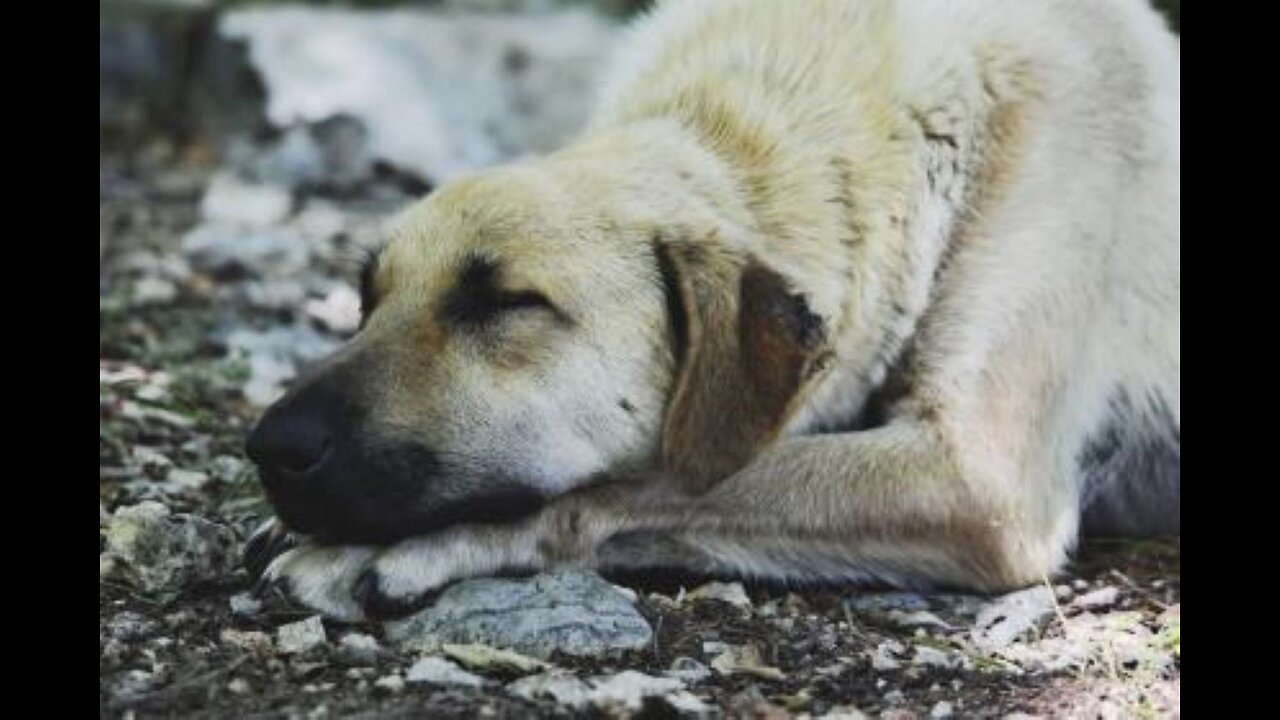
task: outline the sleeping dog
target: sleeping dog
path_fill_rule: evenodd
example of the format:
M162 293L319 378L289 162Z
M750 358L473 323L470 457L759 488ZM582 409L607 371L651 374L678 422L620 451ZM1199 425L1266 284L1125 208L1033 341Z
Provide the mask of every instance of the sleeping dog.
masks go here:
M453 180L393 219L385 247L364 268L362 329L346 347L306 375L260 419L247 444L277 516L248 543L246 565L308 606L341 620L395 616L414 610L443 585L465 577L567 565L609 570L675 569L697 574L995 591L1042 581L1062 565L1081 533L1177 534L1180 515L1180 45L1142 0L806 0L665 1L631 28L590 122L575 142L557 152Z

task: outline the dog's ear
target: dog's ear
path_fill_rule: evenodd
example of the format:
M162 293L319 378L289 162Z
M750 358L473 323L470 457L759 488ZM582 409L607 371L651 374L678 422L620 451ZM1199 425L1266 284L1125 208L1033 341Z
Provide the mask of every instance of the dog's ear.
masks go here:
M717 243L659 243L654 246L667 289L675 338L677 373L663 428L662 455L665 468L694 492L701 492L740 469L763 446L774 439L831 356L822 319L812 313L803 296L790 291L783 277L755 260Z

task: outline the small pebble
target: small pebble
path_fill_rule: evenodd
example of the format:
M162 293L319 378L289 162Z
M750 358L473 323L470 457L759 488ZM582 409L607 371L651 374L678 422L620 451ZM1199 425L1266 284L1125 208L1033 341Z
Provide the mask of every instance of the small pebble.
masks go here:
M325 630L319 614L301 621L280 626L277 630L277 638L280 652L286 654L297 654L306 652L325 643L326 639Z

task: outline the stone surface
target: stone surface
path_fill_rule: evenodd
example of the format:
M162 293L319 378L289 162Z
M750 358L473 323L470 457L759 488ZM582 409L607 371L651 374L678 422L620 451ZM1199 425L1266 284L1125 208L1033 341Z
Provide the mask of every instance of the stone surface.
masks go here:
M165 505L151 500L118 508L109 521L105 533L106 551L100 554L100 578L121 581L134 585L145 593L173 593L196 583L221 579L234 570L238 562L238 543L235 533L229 528L195 516L171 513Z
M1038 586L999 597L978 613L971 635L974 642L978 647L988 651L1004 648L1019 639L1039 630L1053 616L1055 599L1052 591L1049 587Z
M292 128L344 118L354 119L363 134L352 139L347 155L388 162L436 184L473 168L492 165L526 153L554 149L585 121L600 61L614 39L612 24L584 9L556 10L529 17L486 14L435 14L406 10L367 12L279 7L249 9L226 14L219 28L222 37L247 42L250 60L267 87L267 119L277 128Z
M432 606L404 620L385 623L387 637L401 648L435 653L444 643L481 643L545 658L558 650L573 656L605 656L646 646L653 632L626 596L596 574L584 571L561 571L518 580L480 579L459 583L446 590Z
M327 641L326 633L320 616L316 615L300 621L280 626L277 630L277 642L280 652L286 654L300 654L322 645Z
M420 659L409 668L405 676L405 681L409 683L427 683L444 686L455 686L477 688L485 685L485 680L479 676L464 670L455 664L443 658L432 656L428 656Z

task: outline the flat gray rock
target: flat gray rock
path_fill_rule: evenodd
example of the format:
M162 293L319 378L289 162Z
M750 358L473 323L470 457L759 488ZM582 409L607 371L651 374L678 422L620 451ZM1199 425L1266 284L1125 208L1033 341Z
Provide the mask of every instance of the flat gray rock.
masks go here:
M545 658L557 650L578 657L606 656L644 647L651 639L652 629L635 608L630 597L591 571L562 571L521 579L479 579L462 582L446 590L433 605L406 619L385 623L387 639L402 649L434 653L445 643L480 643Z
M972 632L972 638L977 646L988 651L1001 649L1041 628L1054 614L1055 595L1049 587L1037 586L998 597L978 613Z

